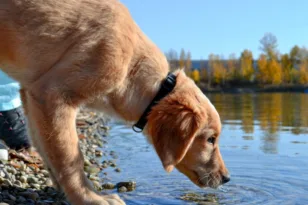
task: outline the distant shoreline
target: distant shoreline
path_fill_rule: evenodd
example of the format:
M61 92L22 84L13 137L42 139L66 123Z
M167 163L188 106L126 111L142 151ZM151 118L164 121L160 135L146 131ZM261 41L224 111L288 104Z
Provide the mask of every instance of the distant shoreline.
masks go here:
M247 86L227 87L212 87L210 88L206 85L199 85L199 88L205 93L229 93L233 94L240 93L271 93L278 92L283 93L287 92L292 93L307 93L308 95L308 85L293 85L273 86L266 86L262 87L258 86Z

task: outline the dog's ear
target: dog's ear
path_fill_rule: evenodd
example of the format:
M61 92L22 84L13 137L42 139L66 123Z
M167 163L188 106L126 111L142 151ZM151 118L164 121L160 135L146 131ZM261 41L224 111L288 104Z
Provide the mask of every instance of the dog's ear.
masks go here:
M167 172L171 172L176 164L178 164L184 157L187 151L191 145L195 137L197 131L200 126L200 114L192 109L191 105L182 103L178 101L171 98L163 100L156 105L152 110L148 117L148 133L152 139L152 142L158 155L161 160L164 167Z

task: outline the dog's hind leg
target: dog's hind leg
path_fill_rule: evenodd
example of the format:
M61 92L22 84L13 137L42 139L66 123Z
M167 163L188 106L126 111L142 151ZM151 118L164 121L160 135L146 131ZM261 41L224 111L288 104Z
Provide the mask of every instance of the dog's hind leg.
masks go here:
M59 191L61 191L61 188L55 177L54 173L51 171L48 159L43 151L42 147L40 143L40 138L38 135L38 130L34 128L34 122L30 120L28 120L28 111L27 94L27 90L23 88L21 88L20 91L20 95L22 102L24 113L27 120L26 124L28 129L28 133L32 144L38 152L42 158L45 166L49 173L49 176L53 183L53 187L57 189Z
M27 109L29 121L32 121L32 129L36 129L38 133L37 136L40 143L39 145L42 149L49 164L51 169L66 195L69 201L74 205L97 205L126 204L116 195L100 195L94 191L94 189L84 174L84 163L82 154L79 147L75 121L77 110L76 106L65 101L62 95L55 90L51 89L46 90L46 88L37 87L32 90L28 90L27 95Z

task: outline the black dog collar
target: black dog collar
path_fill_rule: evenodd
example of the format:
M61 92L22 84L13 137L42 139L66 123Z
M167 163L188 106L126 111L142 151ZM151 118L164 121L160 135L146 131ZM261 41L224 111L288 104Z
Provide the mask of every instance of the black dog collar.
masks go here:
M160 89L154 98L148 106L141 117L137 123L132 126L133 130L138 133L142 132L147 122L147 116L151 110L152 107L156 105L159 101L171 92L174 88L176 84L176 77L174 74L170 73L169 72L166 78L161 85Z

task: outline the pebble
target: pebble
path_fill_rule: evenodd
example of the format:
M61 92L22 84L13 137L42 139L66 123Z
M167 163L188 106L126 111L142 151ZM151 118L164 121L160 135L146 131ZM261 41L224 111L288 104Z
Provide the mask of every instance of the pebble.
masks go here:
M91 174L95 174L101 171L100 170L98 167L92 166L86 166L85 169L85 171Z
M28 177L27 182L30 183L37 183L38 179L34 177Z
M124 186L122 186L118 188L118 192L127 192L127 188Z
M24 197L28 199L34 200L34 201L39 197L38 193L34 192L23 192L19 193L19 195Z
M6 147L7 146L4 146L1 142L0 145L0 160L7 161L8 159L8 151Z
M26 201L26 199L22 196L18 196L16 200L17 202L21 202L21 203Z
M132 191L136 189L136 182L134 181L130 181L126 182L120 182L116 184L118 185L115 185L119 188L120 187L124 187L128 190L126 191Z
M42 172L43 176L48 177L49 176L49 172L46 170L41 170L41 174Z
M70 205L65 199L64 194L54 189L52 181L49 177L49 172L42 166L36 163L31 163L17 156L13 158L8 157L8 161L0 161L0 205L9 205L13 204L20 205ZM77 132L83 136L79 141L80 149L84 156L84 170L86 175L92 182L95 188L99 191L103 189L113 189L117 188L119 192L125 192L130 190L130 186L124 186L119 187L111 183L106 183L102 184L102 180L99 176L106 176L108 172L102 172L102 170L109 167L113 167L115 171L120 172L121 170L115 166L117 166L114 160L108 160L101 163L98 161L101 157L109 155L115 159L116 154L113 150L109 153L104 152L104 150L99 150L108 142L101 138L108 136L107 130L110 128L100 125L105 123L105 121L101 119L101 116L92 113L90 116L88 112L81 109L80 114L77 119L80 117L88 121L80 120L81 126L77 126Z
M17 180L13 183L16 185L20 187L24 186L23 185L23 183L21 181Z
M107 189L113 189L117 186L109 182L104 184L103 183L102 188Z
M11 181L7 179L4 179L2 183L5 185L10 186L12 186L13 185Z
M27 181L27 177L25 176L21 176L19 180L23 183L26 183Z
M47 179L45 183L46 185L47 186L51 186L49 187L53 186L53 183L51 179Z

